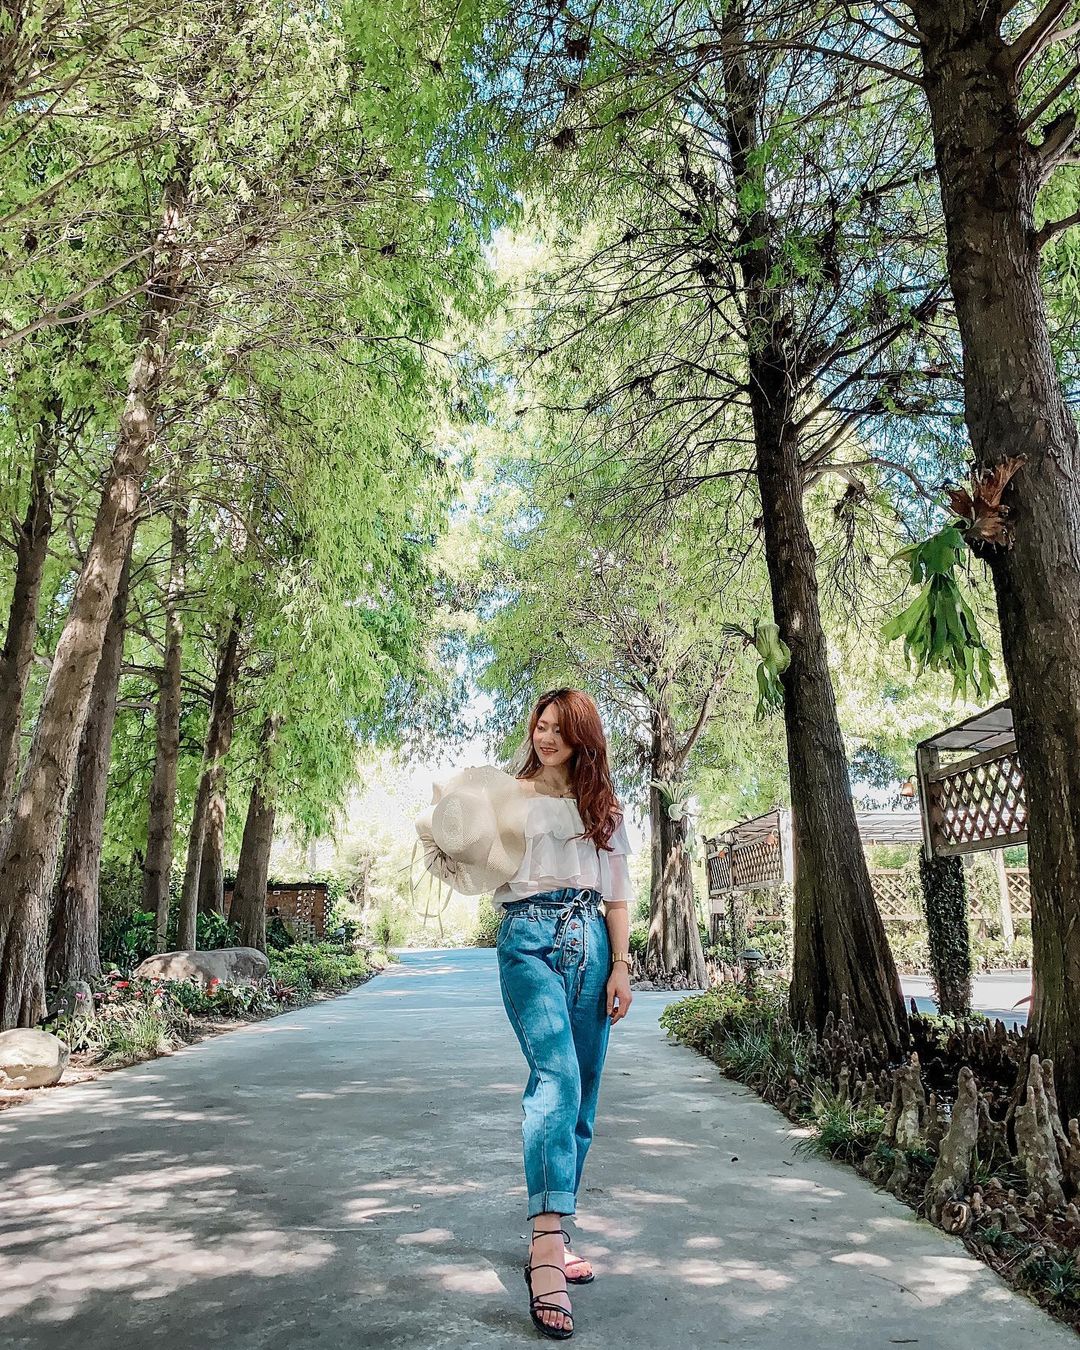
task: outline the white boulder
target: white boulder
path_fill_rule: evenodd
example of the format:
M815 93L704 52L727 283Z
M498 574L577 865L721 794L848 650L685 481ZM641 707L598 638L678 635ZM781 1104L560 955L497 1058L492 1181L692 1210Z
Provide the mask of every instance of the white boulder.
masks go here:
M68 1045L50 1032L31 1029L15 1029L0 1033L0 1085L12 1088L33 1088L51 1086L59 1081L69 1061L70 1053Z
M224 984L252 984L267 974L269 966L267 957L257 949L249 947L240 947L205 951L188 950L163 953L148 957L133 971L133 978L192 981L206 987L216 980Z

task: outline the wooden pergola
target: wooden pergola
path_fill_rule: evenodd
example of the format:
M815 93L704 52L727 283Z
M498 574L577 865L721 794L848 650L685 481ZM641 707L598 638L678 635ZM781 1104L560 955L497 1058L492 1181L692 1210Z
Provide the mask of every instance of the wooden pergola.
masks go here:
M923 827L923 845L928 856L954 856L982 850L996 850L1028 841L1024 777L1017 753L1011 706L1006 700L922 741L916 749L916 766Z
M791 810L777 807L765 814L745 820L704 841L710 903L736 893L766 890L793 883L796 863L793 843ZM862 811L856 813L860 837L864 844L920 844L924 836L919 811L910 809Z

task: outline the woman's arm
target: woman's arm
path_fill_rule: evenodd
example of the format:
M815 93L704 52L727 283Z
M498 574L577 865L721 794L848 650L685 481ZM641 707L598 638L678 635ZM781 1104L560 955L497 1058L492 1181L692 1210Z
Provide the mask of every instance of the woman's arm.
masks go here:
M628 901L605 901L605 919L613 958L627 958L614 960L607 984L607 1013L613 1025L627 1015L632 1000L629 973L629 922Z

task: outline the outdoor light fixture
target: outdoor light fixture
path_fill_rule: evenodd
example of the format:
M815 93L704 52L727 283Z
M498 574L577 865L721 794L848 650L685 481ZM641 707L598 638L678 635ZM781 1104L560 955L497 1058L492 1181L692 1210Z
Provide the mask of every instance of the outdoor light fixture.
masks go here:
M739 959L744 971L744 983L748 989L752 989L755 984L758 970L766 963L766 957L757 949L748 947L740 953Z
M901 786L899 792L900 797L906 799L914 799L917 794L917 788L914 776L905 780Z

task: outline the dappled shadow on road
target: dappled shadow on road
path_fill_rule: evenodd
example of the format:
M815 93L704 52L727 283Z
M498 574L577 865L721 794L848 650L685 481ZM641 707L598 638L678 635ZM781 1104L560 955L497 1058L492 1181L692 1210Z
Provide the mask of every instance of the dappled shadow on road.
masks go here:
M492 954L482 982L476 956L427 958L352 995L36 1102L0 1119L0 1314L10 1350L109 1350L167 1343L170 1350L372 1347L506 1346L533 1342L520 1267L527 1237L518 1104L525 1069L511 1031L491 997ZM910 1342L953 1350L1026 1343L1016 1316L1038 1317L961 1250L850 1173L793 1152L787 1123L745 1091L725 1083L690 1052L662 1043L651 1013L614 1034L596 1136L574 1230L597 1272L596 1285L575 1292L579 1345L742 1345L789 1350L793 1339L837 1349ZM412 978L430 963L440 979Z

